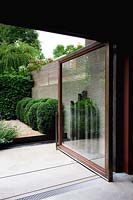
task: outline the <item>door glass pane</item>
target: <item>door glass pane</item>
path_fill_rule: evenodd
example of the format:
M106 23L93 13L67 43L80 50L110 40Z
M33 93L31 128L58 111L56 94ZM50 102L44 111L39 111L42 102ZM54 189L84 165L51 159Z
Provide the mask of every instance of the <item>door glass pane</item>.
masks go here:
M62 92L63 114L63 145L78 153L89 160L102 167L105 168L105 46L81 56L73 59L62 64Z

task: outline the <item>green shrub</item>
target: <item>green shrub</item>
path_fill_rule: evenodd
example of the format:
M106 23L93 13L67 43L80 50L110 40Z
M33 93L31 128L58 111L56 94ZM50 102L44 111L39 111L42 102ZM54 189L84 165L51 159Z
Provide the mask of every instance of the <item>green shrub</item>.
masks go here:
M29 125L28 115L29 109L30 111L31 106L38 102L43 102L47 101L48 98L42 98L38 99L31 99L31 102L30 100L26 106L25 105L24 112L24 123L28 124Z
M20 121L24 122L24 115L25 113L24 112L26 105L33 99L31 98L23 98L21 102L20 111Z
M15 119L17 118L16 113L16 108L18 101L25 97L31 97L31 95L33 84L33 80L30 79L32 78L26 77L15 75L0 75L0 111L2 115L2 119L8 119L6 120Z
M0 121L0 144L4 143L8 143L12 142L14 138L18 133L16 128L14 127L10 127L7 125L6 125L4 121Z
M30 108L33 104L38 102L39 100L40 99L36 99L32 98L31 101L28 102L24 109L24 123L28 124L28 112Z
M29 97L24 97L24 98L20 100L17 104L16 109L16 113L17 119L21 120L20 119L20 116L21 108L23 101L27 99L28 101L28 99L31 100L31 98Z
M28 116L27 120L28 118L28 123L30 127L34 130L38 131L37 122L37 110L39 106L40 102L36 103L34 103L30 108L28 112Z
M46 134L49 140L50 139L54 139L55 137L55 113L57 112L58 106L58 100L56 99L50 99L45 102L40 103L38 108L37 111L37 122L38 130L42 133Z

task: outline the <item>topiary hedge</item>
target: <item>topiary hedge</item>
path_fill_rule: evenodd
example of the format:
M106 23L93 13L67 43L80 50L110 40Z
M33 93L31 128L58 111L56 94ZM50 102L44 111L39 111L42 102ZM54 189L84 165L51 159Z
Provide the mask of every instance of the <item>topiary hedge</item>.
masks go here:
M34 130L38 131L37 120L37 110L41 102L36 102L38 103L34 103L30 108L28 112L28 117L27 115L28 119L28 123L30 127Z
M28 124L28 112L31 106L35 103L39 102L39 99L36 99L32 98L26 105L23 111L24 113L24 120L23 118L24 122L24 123Z
M29 123L29 119L28 114L30 113L28 113L32 105L33 105L38 102L43 102L47 101L48 98L42 98L38 99L32 98L34 99L30 99L32 100L28 102L24 109L24 123L29 124L27 125L31 125Z
M45 102L40 103L38 108L37 111L37 122L38 130L42 133L46 134L49 140L50 139L55 139L55 113L57 112L58 106L58 100L56 99L50 99Z
M46 134L48 139L55 139L55 113L57 112L58 106L58 101L57 99L47 98L34 99L30 98L24 98L18 102L16 110L17 115L19 120L25 123L26 123L34 130L40 131L42 133Z
M17 119L19 119L19 120L24 122L24 110L26 106L29 102L30 101L33 99L30 97L25 97L22 99L17 103L16 110Z
M31 97L32 89L34 83L32 79L28 77L25 77L17 75L0 75L0 111L2 115L2 119L8 119L6 120L15 119L17 118L16 113L16 108L17 104L22 98L27 97Z

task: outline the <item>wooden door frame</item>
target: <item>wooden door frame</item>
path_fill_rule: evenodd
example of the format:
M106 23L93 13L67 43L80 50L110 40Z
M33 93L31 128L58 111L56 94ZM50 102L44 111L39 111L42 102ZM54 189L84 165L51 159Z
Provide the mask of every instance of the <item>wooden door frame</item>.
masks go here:
M59 65L58 94L58 135L57 148L85 166L98 174L104 178L109 181L113 181L112 171L113 173L113 161L112 156L113 158L112 144L113 138L112 140L113 134L112 135L113 129L113 80L113 64L112 60L113 56L112 49L112 45L95 42L95 43L80 50L77 53L73 53L59 60ZM62 65L63 63L82 55L83 55L92 51L100 48L105 46L106 48L106 61L105 59L106 70L105 74L106 78L106 82L105 87L106 87L105 96L105 105L106 109L105 113L106 115L105 119L106 119L105 125L105 129L107 137L105 138L107 146L106 147L106 151L105 162L107 165L108 170L107 171L101 167L77 153L66 147L62 144L62 135L63 131L62 122L63 117L62 114ZM107 153L108 151L108 155L107 157Z
M133 174L133 132L133 116L132 118L133 112L133 97L132 93L133 89L133 55L131 52L130 57L128 52L126 52L126 53L124 56L124 130L123 154L123 171L127 173L128 174Z

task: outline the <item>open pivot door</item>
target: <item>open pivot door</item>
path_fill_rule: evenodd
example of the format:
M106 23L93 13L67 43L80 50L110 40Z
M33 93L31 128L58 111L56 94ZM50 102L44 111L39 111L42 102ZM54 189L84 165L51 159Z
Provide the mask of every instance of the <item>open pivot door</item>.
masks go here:
M112 181L112 112L113 105L112 91L113 89L112 84L112 58L111 47L107 44L103 44L96 42L92 44L59 60L59 90L58 123L58 133L57 148L70 156L85 166L109 181Z

